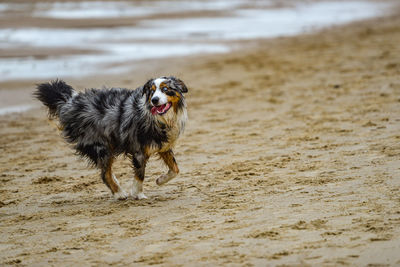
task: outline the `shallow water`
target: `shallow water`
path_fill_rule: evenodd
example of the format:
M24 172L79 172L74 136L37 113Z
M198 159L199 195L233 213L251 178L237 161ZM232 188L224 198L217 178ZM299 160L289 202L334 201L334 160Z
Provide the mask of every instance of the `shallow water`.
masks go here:
M163 38L192 39L214 39L219 40L223 39L232 40L266 38L299 34L305 31L317 29L328 26L346 23L357 20L369 18L382 14L382 5L374 3L356 1L358 2L325 2L299 5L291 8L267 9L244 9L236 10L234 16L218 18L204 18L173 20L158 20L144 21L144 25L160 29L159 35ZM153 37L151 32L147 32L147 38Z
M33 16L44 17L63 18L68 19L101 18L139 17L149 15L193 11L204 10L202 11L213 10L225 10L237 7L246 3L245 0L204 0L200 1L142 1L133 3L126 1L117 1L71 2L63 2L55 3L50 5L47 3L39 5L40 10L35 12Z
M32 57L14 57L0 58L0 80L32 79L66 77L80 77L102 72L116 73L127 69L114 66L129 60L139 60L207 53L222 53L230 51L234 41L294 35L332 25L342 24L383 14L387 6L381 3L361 1L339 2L318 2L278 8L268 8L270 2L232 1L222 0L218 1L171 1L129 2L70 2L56 3L51 5L42 3L30 4L0 4L0 16L10 9L29 12L35 17L47 17L69 19L122 17L143 17L136 26L128 27L56 29L50 28L36 28L0 29L0 48L5 50L19 48L72 48L98 51L98 53L82 54L72 56ZM215 17L206 17L163 19L145 18L149 15L193 11L231 11L223 16ZM249 3L254 4L250 9Z
M26 104L27 105L17 105L6 107L0 108L0 115L4 115L12 113L16 113L23 112L27 111L33 108L35 106Z
M126 66L118 66L109 67L108 64L113 63L122 63L129 60L139 60L155 58L162 58L174 56L182 56L194 54L211 53L222 53L230 50L227 46L215 44L173 44L168 47L155 43L142 43L138 44L111 44L106 47L104 44L100 45L92 45L91 48L107 50L102 53L96 54L87 54L57 57L51 57L40 59L32 57L12 58L8 58L0 60L0 69L1 75L0 80L33 79L55 78L62 77L78 77L97 74L95 73L107 72L107 74L115 74L122 71L126 71L130 68Z

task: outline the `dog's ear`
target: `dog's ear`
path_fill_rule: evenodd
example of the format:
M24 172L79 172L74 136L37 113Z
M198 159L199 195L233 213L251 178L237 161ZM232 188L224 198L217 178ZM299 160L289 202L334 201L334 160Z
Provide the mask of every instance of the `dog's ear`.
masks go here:
M181 93L186 93L188 92L188 88L187 87L182 80L179 79L175 77L172 77L172 78L174 81L179 91L183 92Z
M142 95L147 94L150 92L152 84L153 84L153 80L155 79L151 79L147 81L143 87L143 90Z

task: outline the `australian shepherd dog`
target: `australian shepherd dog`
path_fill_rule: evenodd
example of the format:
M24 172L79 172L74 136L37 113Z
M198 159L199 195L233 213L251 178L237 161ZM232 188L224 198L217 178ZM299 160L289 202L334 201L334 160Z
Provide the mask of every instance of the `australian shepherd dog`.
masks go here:
M33 95L38 99L48 108L50 118L57 118L63 135L67 142L73 144L78 154L86 158L101 170L101 177L116 199L125 199L129 196L121 187L116 177L112 172L112 164L116 157L121 154L129 156L132 160L135 178L131 192L132 197L136 199L148 198L143 194L143 185L146 163L151 155L158 154L168 167L169 171L157 178L156 183L161 185L169 181L177 175L179 171L174 155L173 149L179 136L183 132L187 118L187 113L185 99L183 94L188 92L186 85L179 79L172 77L162 77L155 79L151 79L144 85L134 90L119 88L87 89L83 92L78 92L61 80L54 81L38 85Z

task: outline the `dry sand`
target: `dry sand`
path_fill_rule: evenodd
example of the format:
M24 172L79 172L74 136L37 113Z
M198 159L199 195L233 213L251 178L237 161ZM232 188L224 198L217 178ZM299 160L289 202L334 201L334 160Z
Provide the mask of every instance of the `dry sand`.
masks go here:
M113 77L105 77L68 81L78 88L106 85L136 88L150 76L175 73L189 85L188 103L190 120L186 132L176 148L176 155L182 173L167 185L158 188L154 179L166 169L154 158L147 168L145 187L149 200L114 201L97 173L76 156L47 121L44 109L36 109L28 113L1 116L0 201L0 265L156 265L237 265L359 265L381 266L400 265L400 16L396 16L344 26L314 34L259 42L255 48L212 57L195 58L154 66L145 71ZM128 187L132 179L132 171L128 160L122 158L116 166L116 172L124 187ZM3 83L2 88L33 87L33 85Z

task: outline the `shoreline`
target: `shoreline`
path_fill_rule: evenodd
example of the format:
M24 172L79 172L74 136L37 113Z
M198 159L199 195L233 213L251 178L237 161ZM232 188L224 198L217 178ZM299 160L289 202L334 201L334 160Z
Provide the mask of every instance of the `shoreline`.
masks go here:
M209 54L228 53L243 44L270 37L289 36L314 32L331 26L383 15L389 12L389 6L394 6L393 2L356 1L340 3L329 1L293 2L291 7L287 1L278 8L274 5L257 2L246 5L239 1L227 10L214 7L217 13L210 17L209 10L201 10L193 19L181 10L183 18L174 13L172 18L156 9L152 11L156 17L129 17L132 21L132 25L126 27L123 22L118 26L115 21L105 18L103 23L113 27L103 27L91 25L85 28L80 27L70 28L70 22L80 22L79 18L54 19L58 29L43 27L32 27L30 19L41 19L36 14L58 11L52 8L47 9L39 3L32 5L25 4L28 8L17 11L24 15L17 21L9 21L8 28L0 28L0 37L4 42L0 60L3 66L0 70L3 82L34 79L34 80L53 79L57 77L82 79L96 75L108 75L111 71L115 74L132 70L142 62L159 60L161 63L175 57L198 56ZM12 9L8 12L0 14L5 18L14 18ZM206 9L214 6L209 2L204 2L201 6ZM136 8L150 11L149 7L140 5ZM99 2L84 2L83 4L91 3L100 7ZM221 0L215 6L229 3ZM120 5L128 5L128 2L120 1ZM184 2L187 8L194 8L188 3ZM81 9L72 10L81 14ZM233 31L229 25L236 25ZM63 3L67 6L72 3ZM168 42L167 48L164 43Z
M149 163L144 186L149 200L117 202L113 200L96 172L76 157L70 148L47 122L46 114L42 108L19 114L0 116L2 125L0 145L3 149L0 165L2 224L0 228L0 262L6 265L85 264L146 265L159 264L170 266L200 263L210 265L399 265L400 209L398 203L400 164L400 121L399 117L400 85L400 16L396 15L335 27L307 35L257 41L258 48L221 55L176 60L172 67L155 63L132 75L97 77L69 81L77 89L106 85L136 88L150 76L158 76L167 70L185 81L190 89L187 95L189 120L186 130L175 151L181 174L164 187L156 186L153 179L165 171L158 160L152 159ZM125 189L130 185L132 177L129 160L119 159L115 171Z
M212 53L188 55L181 57L174 57L160 58L141 60L127 61L122 64L118 64L118 69L124 69L121 74L102 74L99 78L99 75L89 75L82 77L73 77L59 78L67 81L76 89L81 91L87 88L118 87L124 87L134 89L138 87L151 77L161 76L166 74L179 73L181 70L220 58L222 59L237 54L247 54L254 50L258 50L262 47L271 44L278 43L282 40L318 35L325 32L336 32L349 27L356 27L365 23L372 24L376 21L378 22L387 18L394 17L397 15L385 15L365 20L352 22L344 25L333 25L316 31L300 34L293 36L287 36L257 39L247 40L238 40L229 52L219 53ZM34 89L35 85L50 80L45 78L30 79L25 79L4 81L0 81L0 116L16 113L27 112L42 106L32 98L31 93ZM73 49L66 52L72 55L75 53ZM76 51L78 54L84 50ZM394 9L399 11L399 6ZM16 112L11 110L22 110ZM135 75L130 76L131 72ZM398 11L392 11L393 14ZM164 69L168 69L167 73ZM19 94L15 95L16 91Z

